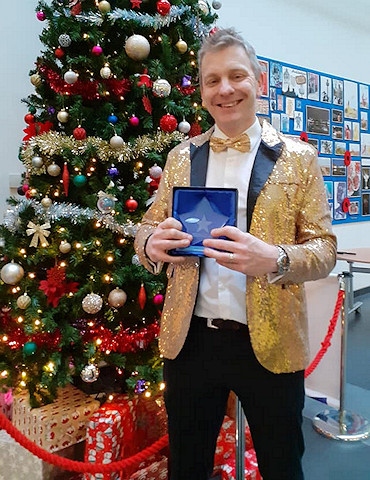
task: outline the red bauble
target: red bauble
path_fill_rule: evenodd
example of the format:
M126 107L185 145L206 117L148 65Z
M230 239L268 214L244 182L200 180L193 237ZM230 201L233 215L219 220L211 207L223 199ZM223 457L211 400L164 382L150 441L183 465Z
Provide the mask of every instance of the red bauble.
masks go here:
M129 122L131 126L136 127L139 125L140 121L138 117L134 115L129 118Z
M76 140L82 140L86 138L86 130L83 128L79 126L80 127L76 127L73 131L73 135Z
M143 284L141 284L141 285L138 296L138 302L141 309L143 310L145 306L146 302L146 293L145 288Z
M171 5L169 1L167 0L159 0L156 5L157 12L162 15L164 16L168 14L170 11Z
M31 124L35 122L35 116L33 114L29 113L27 113L24 118L25 122L30 125Z
M126 201L125 205L128 211L132 213L133 212L138 208L138 202L132 197L131 197Z
M193 137L201 134L202 132L201 125L200 127L199 123L196 122L192 124L189 133L189 137Z
M170 133L176 130L178 123L176 119L173 115L169 114L165 114L160 120L160 128L164 131Z
M56 48L54 52L55 56L59 59L63 58L65 54L64 50L60 47L59 47L57 48Z
M64 193L65 193L66 197L68 196L69 186L70 181L70 177L68 169L67 162L65 162L64 165L62 177Z

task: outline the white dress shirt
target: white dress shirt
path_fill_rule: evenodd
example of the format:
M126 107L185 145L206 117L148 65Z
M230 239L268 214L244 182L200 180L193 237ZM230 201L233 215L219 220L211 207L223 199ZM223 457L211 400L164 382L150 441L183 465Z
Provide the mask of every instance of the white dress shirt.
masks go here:
M194 314L201 317L228 319L246 323L246 275L222 266L218 265L214 259L201 258L200 280L198 294ZM254 124L244 132L249 136L251 144L251 152L243 153L231 148L215 154L210 148L206 181L206 187L238 188L238 196L237 226L241 231L246 231L246 219L247 196L251 174L255 158L261 139L261 127L256 117ZM227 138L216 125L213 135L220 138Z

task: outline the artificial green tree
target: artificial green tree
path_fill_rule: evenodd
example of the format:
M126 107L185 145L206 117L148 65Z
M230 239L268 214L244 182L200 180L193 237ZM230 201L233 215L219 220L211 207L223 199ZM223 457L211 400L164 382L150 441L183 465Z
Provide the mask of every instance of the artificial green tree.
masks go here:
M104 365L114 366L114 388L127 388L138 392L155 390L161 381L161 362L156 343L166 278L151 275L140 265L133 249L136 226L155 195L168 151L186 137L205 131L210 125L207 113L202 109L197 81L197 52L203 37L211 33L221 3L215 0L212 7L204 0L100 0L54 0L50 2L40 1L36 9L37 19L45 24L39 39L45 47L29 75L35 91L24 100L27 107L25 132L19 157L25 168L18 198L8 198L9 207L0 231L3 242L1 263L0 372L2 385L15 388L28 388L33 406L52 401L57 394L57 388L80 377L88 384L97 380Z

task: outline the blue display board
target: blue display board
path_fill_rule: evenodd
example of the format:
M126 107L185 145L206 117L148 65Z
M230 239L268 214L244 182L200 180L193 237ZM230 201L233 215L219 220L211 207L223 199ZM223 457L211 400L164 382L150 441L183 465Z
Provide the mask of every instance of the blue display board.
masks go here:
M262 57L258 57L262 68L263 87L262 95L258 102L258 115L267 117L276 129L286 134L306 137L309 142L315 146L319 153L319 161L324 179L328 200L331 210L333 224L366 221L370 221L370 150L369 109L369 85Z

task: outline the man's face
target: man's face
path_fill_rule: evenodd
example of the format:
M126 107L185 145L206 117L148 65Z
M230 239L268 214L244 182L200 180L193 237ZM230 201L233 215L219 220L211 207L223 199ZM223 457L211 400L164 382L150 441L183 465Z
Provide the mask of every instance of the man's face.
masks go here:
M262 85L261 78L256 79L247 54L241 46L230 46L218 51L206 53L203 59L202 65L201 92L203 104L208 110L218 126L227 136L232 137L236 136L244 131L252 125L255 119L256 105L256 98L260 96Z

